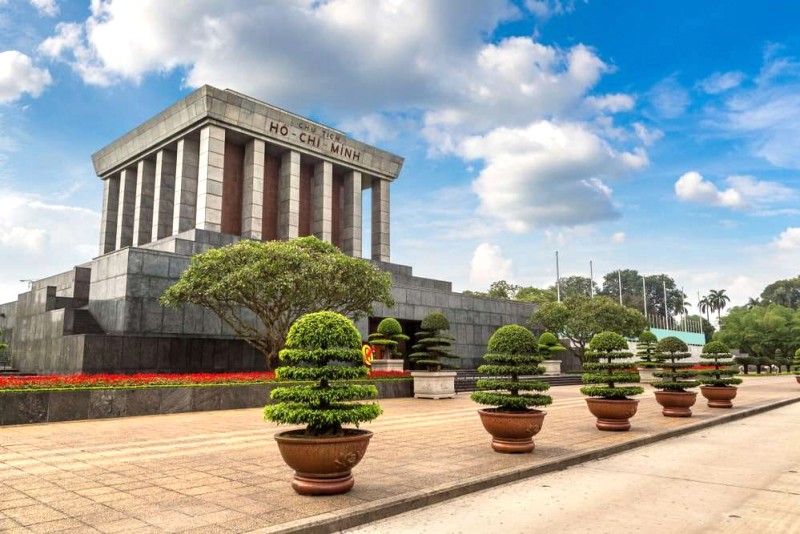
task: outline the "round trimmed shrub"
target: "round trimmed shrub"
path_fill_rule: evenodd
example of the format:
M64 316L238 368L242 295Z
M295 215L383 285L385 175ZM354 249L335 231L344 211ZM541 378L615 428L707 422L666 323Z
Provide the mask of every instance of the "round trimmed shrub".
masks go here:
M360 404L346 401L367 399L377 397L377 387L370 385L359 385L337 382L351 380L367 376L369 370L363 364L360 334L351 321L342 315L334 312L324 311L303 315L293 324L287 337L285 347L279 354L280 361L287 364L276 369L276 378L291 382L306 382L301 384L275 388L269 396L278 403L264 407L264 419L278 423L306 425L306 434L312 436L336 436L344 433L341 425L368 422L378 417L382 412L377 403Z
M619 384L633 384L638 383L640 379L638 373L630 371L632 364L622 360L631 359L632 355L628 350L628 344L624 337L617 333L607 331L596 334L590 342L584 358L582 381L588 385L581 388L583 394L592 397L599 397L612 400L622 400L634 395L642 394L645 390L640 386L623 386Z
M496 406L498 411L507 412L526 412L530 407L550 405L553 401L550 396L532 392L545 392L551 387L548 383L533 381L520 381L520 375L542 375L546 370L539 365L544 358L538 352L539 345L535 335L525 327L514 325L500 327L492 336L488 343L488 353L483 356L483 360L487 363L478 367L477 372L494 377L476 381L478 390L471 395L472 400L480 404Z
M380 358L390 359L399 342L409 340L409 337L403 334L401 323L395 319L391 318L384 318L379 324L375 333L369 334L368 339L371 345L380 347ZM399 353L397 356L402 357Z
M447 364L446 360L454 360L459 357L451 353L451 346L454 339L449 333L450 323L441 312L432 312L425 317L421 324L421 331L415 334L417 339L412 348L413 352L409 356L414 365L432 371L438 371L444 368L453 368L454 366Z
M637 341L637 351L636 355L641 359L637 363L638 366L645 368L653 368L658 366L658 363L655 361L656 357L656 346L658 341L656 336L649 330L644 330L640 335Z
M688 388L696 387L700 384L692 379L697 375L696 371L690 369L692 363L679 361L690 357L687 344L675 336L671 336L661 340L656 347L656 358L663 370L653 374L661 380L652 383L653 387L666 391L683 392Z
M738 372L733 366L733 356L726 345L719 341L712 341L703 346L701 358L706 365L713 365L715 369L703 370L698 371L699 379L700 384L719 387L737 385L742 383L741 379L735 377Z

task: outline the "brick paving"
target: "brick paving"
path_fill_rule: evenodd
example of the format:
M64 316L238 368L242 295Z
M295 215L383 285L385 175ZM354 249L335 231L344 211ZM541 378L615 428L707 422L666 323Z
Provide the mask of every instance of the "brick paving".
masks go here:
M493 452L468 394L441 401L398 399L381 401L385 414L365 427L376 432L365 458L355 469L356 486L349 494L329 497L300 497L290 488L291 472L281 459L271 435L283 429L262 421L261 409L251 409L72 422L0 428L0 532L204 532L274 531L331 513L340 514L371 504L390 504L416 492L431 490L520 467L544 464L580 452L597 450L735 412L800 397L800 387L792 376L745 378L733 410L710 410L700 396L690 419L663 418L650 390L642 398L630 433L598 432L576 385L550 389L554 398L532 455L504 455Z

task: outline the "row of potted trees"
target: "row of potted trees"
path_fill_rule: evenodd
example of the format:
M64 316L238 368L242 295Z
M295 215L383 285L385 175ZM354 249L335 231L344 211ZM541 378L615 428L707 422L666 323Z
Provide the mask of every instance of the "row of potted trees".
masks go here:
M344 428L346 424L358 425L375 419L382 413L378 403L364 401L378 396L375 386L347 383L369 373L362 359L360 334L350 320L335 312L319 312L305 315L292 326L279 358L284 364L275 373L279 379L298 383L288 387L275 388L270 395L277 403L265 406L264 417L272 422L305 425L303 429L277 433L275 438L284 461L295 470L292 486L300 494L308 495L344 493L354 485L351 469L362 459L372 435L370 431ZM478 381L478 390L472 394L473 401L491 407L479 410L481 421L492 437L491 445L495 451L506 453L531 452L534 448L533 438L541 429L546 413L536 408L551 404L547 383L520 377L545 374L541 364L545 357L558 349L558 341L545 336L539 338L522 326L510 325L499 328L490 338L484 360L478 371L487 376ZM688 356L687 345L677 338L667 338L657 343L646 340L638 352L644 359L662 368L655 373L656 396L665 416L689 416L697 394L686 390L699 384L711 407L730 407L740 381L731 368L731 355L723 343L710 342L703 348L703 359L713 367L697 374L685 360ZM586 355L582 392L588 396L587 403L601 430L628 430L639 401L628 397L643 393L638 373L626 359L631 358L625 338L613 332L603 332L593 337ZM452 357L449 324L443 314L430 314L423 322L410 356L415 363L427 367L430 373L441 372ZM399 326L389 324L381 334L372 338L391 350L402 335ZM795 368L800 382L800 353L798 349Z
M586 400L590 410L597 418L596 427L601 430L629 430L630 424L629 419L635 414L639 401L628 397L643 393L643 387L621 385L639 383L641 369L653 370L655 380L650 384L658 390L655 394L657 402L663 407L662 414L668 417L691 417L691 407L695 404L697 393L688 390L702 384L701 391L711 408L730 408L737 392L735 385L741 384L742 380L734 376L738 373L733 367L732 355L724 344L718 341L709 342L703 347L701 362L709 368L702 370L692 370L693 364L685 361L690 357L686 343L676 337L668 337L656 343L651 332L644 332L637 345L637 354L641 359L639 372L632 368L630 363L614 361L631 358L626 340L617 333L604 332L594 337L590 343L584 370L582 392L591 398Z

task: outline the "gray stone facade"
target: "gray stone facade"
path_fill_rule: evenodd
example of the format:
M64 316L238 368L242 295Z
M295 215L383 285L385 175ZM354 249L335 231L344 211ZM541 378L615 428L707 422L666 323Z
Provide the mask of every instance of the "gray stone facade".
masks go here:
M376 316L419 322L430 312L441 311L449 318L462 368L475 368L494 329L506 324L524 324L535 308L530 304L454 294L450 282L414 277L411 267L390 263L390 184L400 172L404 159L346 137L343 133L234 92L205 86L93 155L94 166L104 185L99 257L64 273L38 281L14 303L0 306L0 326L12 332L12 353L19 370L31 372L169 372L259 370L265 367L264 359L210 311L189 305L174 309L163 308L158 300L188 266L192 255L246 238L261 239L314 235L339 246L347 255L362 256L362 194L371 193L371 243L366 243L374 263L392 274L395 308L377 307ZM357 325L366 340L370 322L362 319Z

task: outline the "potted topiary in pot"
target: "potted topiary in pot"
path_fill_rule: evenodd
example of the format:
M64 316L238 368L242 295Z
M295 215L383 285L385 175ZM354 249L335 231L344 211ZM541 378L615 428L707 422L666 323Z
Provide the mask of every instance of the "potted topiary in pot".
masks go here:
M395 354L399 341L409 341L409 337L403 334L402 327L397 319L391 318L384 318L379 324L376 332L368 336L369 343L378 349L378 357L372 361L372 369L378 371L403 371L403 358L394 358L391 356L403 356L400 354Z
M639 401L627 397L642 394L644 390L639 386L623 386L619 384L634 384L639 382L639 375L630 370L631 363L618 360L628 359L633 355L627 351L628 345L624 337L614 332L602 332L595 335L589 343L589 350L585 353L582 382L588 385L581 388L581 392L589 397L586 401L590 411L597 419L596 425L599 430L610 431L628 431L631 426L629 419L635 415Z
M411 372L414 382L414 398L440 399L455 397L455 372L442 370L454 367L446 361L458 359L451 352L451 346L454 339L449 333L449 321L441 312L432 312L425 317L421 324L421 331L416 334L417 342L412 346L413 351L409 356L414 365L425 370Z
M274 435L283 459L295 472L292 487L300 494L307 495L344 493L350 490L354 483L351 470L362 458L372 435L371 431L343 428L343 424L355 424L371 421L382 413L378 403L354 403L350 401L377 397L377 388L371 385L358 385L342 382L367 376L369 370L363 365L360 334L351 321L338 313L326 311L305 314L293 324L287 337L285 347L279 354L280 361L288 365L276 369L276 379L297 383L287 387L276 387L270 397L278 403L265 406L264 419L279 423L306 425L304 429L285 431Z
M520 375L541 375L545 369L539 366L543 359L538 352L538 344L534 334L522 326L508 325L500 328L492 335L488 343L488 353L482 357L487 363L478 367L477 372L494 376L476 381L478 390L470 396L477 403L496 407L478 410L484 428L492 435L491 445L495 451L503 453L524 453L533 451L535 446L532 437L540 431L546 412L530 408L551 405L552 397L535 392L548 391L549 383L534 381L520 381Z
M742 380L735 377L738 371L733 368L733 357L726 345L719 341L712 341L703 346L701 358L706 365L713 365L715 369L710 369L698 371L699 381L702 385L700 389L702 394L708 401L707 405L712 408L732 408L732 400L736 397L737 391L736 385L741 384Z
M655 380L654 372L658 367L655 356L656 352L657 338L650 330L644 330L640 335L636 344L636 356L641 359L636 363L640 378L640 382L645 383L649 383Z
M795 351L793 363L794 367L794 373L796 376L796 380L799 384L800 382L800 348L799 348Z
M566 350L555 335L549 332L545 332L539 338L538 345L539 352L543 354L544 359L542 363L545 369L545 375L561 375L562 362L558 357L558 353Z
M661 340L657 345L656 357L663 370L653 373L659 380L651 384L658 390L655 395L658 403L663 406L662 415L669 417L688 417L692 415L691 408L696 402L697 393L685 390L689 388L697 387L699 383L691 379L695 377L697 373L690 369L693 364L679 361L690 357L687 344L675 336L671 336Z

